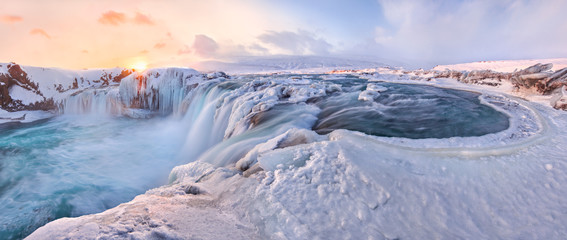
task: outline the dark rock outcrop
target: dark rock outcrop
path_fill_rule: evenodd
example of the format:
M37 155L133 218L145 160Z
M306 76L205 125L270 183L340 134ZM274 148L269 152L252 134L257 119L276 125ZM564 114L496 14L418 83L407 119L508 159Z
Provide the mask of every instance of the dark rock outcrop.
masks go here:
M567 110L567 86L563 86L558 92L551 100L551 103L554 108L563 110Z
M30 80L27 74L19 65L14 63L7 64L8 73L4 73L0 74L0 107L5 110L10 111L31 110L19 100L14 100L10 95L10 89L14 86L18 86L23 88L40 96L45 98L38 88L39 86L35 83Z

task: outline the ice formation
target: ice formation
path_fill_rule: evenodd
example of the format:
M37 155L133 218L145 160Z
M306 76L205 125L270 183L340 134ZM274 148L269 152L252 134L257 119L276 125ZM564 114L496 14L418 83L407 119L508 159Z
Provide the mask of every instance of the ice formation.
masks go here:
M221 73L208 75L185 69L158 69L129 75L118 84L81 90L62 98L61 112L65 115L88 114L145 118L157 116L176 123L180 152L175 156L177 165L169 174L169 184L150 190L131 201L97 214L55 220L36 230L28 239L59 238L110 238L114 239L145 238L188 239L194 238L215 239L231 237L238 239L391 239L472 238L560 238L567 234L567 217L563 212L567 192L566 157L562 147L567 140L567 113L549 107L483 88L423 77L413 73L401 75L390 70L352 73L339 75L295 74L243 75L231 78ZM368 129L353 130L337 128L324 132L317 130L317 125L334 126L345 121L343 113L373 111L377 114L400 114L418 120L432 110L427 108L444 101L450 103L464 101L469 108L454 110L480 115L489 113L491 118L483 117L469 125L482 123L481 119L506 119L506 123L485 134L475 135L449 134L439 138L420 135L414 138L374 134ZM398 83L415 83L416 78L426 84L479 92L475 93L416 86L403 86ZM335 108L341 101L352 108ZM395 113L390 109L408 109L408 112ZM410 106L424 109L412 113ZM433 126L451 125L451 121Z

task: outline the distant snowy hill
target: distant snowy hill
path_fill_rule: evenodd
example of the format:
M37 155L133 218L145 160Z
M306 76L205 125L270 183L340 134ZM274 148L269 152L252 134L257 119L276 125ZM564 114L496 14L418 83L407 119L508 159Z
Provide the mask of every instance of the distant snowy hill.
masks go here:
M245 73L265 73L285 71L286 72L300 72L304 73L315 72L322 72L334 70L374 68L387 66L386 64L370 60L327 57L313 56L273 56L269 57L253 57L239 58L232 62L211 61L201 62L190 66L202 72L221 71L234 74Z

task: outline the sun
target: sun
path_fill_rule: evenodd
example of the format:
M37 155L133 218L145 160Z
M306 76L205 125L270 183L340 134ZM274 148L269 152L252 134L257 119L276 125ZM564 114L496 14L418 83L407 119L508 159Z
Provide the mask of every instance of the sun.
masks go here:
M136 62L130 65L130 69L131 68L137 71L143 71L147 68L148 64L146 62L142 61L137 61L139 62Z

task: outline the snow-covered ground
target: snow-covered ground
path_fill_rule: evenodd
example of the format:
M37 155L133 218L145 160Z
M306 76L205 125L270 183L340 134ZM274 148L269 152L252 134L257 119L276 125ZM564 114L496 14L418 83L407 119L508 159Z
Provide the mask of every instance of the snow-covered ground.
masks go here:
M522 60L513 60L491 61L483 61L468 63L457 64L447 65L438 65L432 69L441 71L447 69L461 71L484 70L491 70L499 72L513 72L517 70L521 70L538 63L552 63L554 71L567 67L567 58L556 58L552 59L544 59Z
M550 108L548 100L533 96L526 100L509 83L493 86L464 84L453 79L430 79L432 75L389 68L375 68L357 72L321 76L315 75L239 75L228 81L223 77L206 80L199 78L191 70L158 70L147 73L143 84L133 75L111 90L88 90L67 99L65 104L82 103L73 105L66 111L83 112L99 111L134 116L127 110L141 99L161 99L159 103L150 101L142 103L148 109L164 109L177 114L186 126L187 137L184 149L178 157L186 162L171 171L169 184L146 192L133 200L101 213L53 221L35 231L28 239L62 238L83 239L224 239L542 239L560 239L567 235L567 199L567 155L563 148L567 141L567 112ZM506 130L481 136L415 139L377 136L346 130L336 130L324 135L316 133L311 128L322 110L310 103L325 97L351 91L371 109L387 109L373 101L381 96L400 97L390 93L384 82L420 84L478 92L480 101L509 117L510 125ZM332 82L354 76L361 78L363 88ZM422 106L427 99L402 99L395 103ZM524 60L513 63L500 64L493 69L523 68ZM460 66L462 70L472 70L473 66Z

